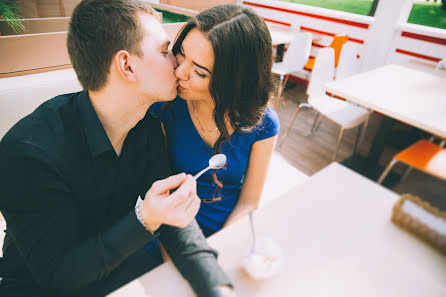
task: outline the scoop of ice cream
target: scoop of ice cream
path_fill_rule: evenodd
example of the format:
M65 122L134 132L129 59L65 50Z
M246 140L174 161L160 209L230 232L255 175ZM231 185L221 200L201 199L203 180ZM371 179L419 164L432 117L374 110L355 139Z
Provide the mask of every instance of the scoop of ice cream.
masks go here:
M257 280L262 280L273 276L279 273L280 271L282 260L282 250L276 242L269 238L261 238L257 243L253 251L249 250L243 259L243 263L242 264L245 271L253 278Z

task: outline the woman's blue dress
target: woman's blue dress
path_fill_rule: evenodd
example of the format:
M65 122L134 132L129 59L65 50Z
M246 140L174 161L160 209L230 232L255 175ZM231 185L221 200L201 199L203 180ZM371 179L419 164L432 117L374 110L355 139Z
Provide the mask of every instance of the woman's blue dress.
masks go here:
M220 230L237 203L242 186L245 173L247 169L252 144L257 141L277 135L279 131L279 120L277 114L272 108L268 107L261 122L249 132L234 132L228 140L222 143L220 153L226 154L227 160L226 167L217 171L217 178L223 184L223 188L219 188L212 179L212 170L207 171L197 181L197 194L202 199L221 197L220 201L209 203L202 203L196 219L206 237ZM194 126L184 99L177 97L170 109L165 110L161 108L165 102L154 103L150 109L157 114L164 125L169 153L175 171L194 175L206 167L213 154L212 149L203 140Z

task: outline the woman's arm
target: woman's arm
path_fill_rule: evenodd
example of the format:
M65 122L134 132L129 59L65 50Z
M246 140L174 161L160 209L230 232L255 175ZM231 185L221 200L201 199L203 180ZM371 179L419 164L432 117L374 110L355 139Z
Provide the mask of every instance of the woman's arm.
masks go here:
M248 166L238 202L236 206L223 226L227 226L248 214L252 210L257 209L260 201L260 197L264 186L270 161L278 136L277 135L269 138L257 141L252 146L251 153L250 153Z

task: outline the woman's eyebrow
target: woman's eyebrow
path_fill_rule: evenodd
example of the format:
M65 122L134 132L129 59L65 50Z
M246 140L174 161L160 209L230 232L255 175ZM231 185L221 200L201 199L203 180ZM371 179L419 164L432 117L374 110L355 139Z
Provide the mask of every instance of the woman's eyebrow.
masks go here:
M210 74L212 74L210 70L207 68L193 61L193 64L202 69L206 71Z
M198 67L206 71L210 74L212 75L212 72L207 68L206 67L199 64L194 61L192 61L193 64ZM185 55L185 52L183 46L181 46L181 49L180 47L182 53Z

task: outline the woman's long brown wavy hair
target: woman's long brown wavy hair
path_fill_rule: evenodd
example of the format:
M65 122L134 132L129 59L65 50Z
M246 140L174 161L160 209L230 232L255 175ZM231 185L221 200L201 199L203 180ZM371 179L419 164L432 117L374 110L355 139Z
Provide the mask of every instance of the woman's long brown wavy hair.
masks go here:
M230 124L235 131L248 131L261 122L269 101L273 86L271 69L272 65L272 45L269 30L262 18L249 8L233 4L218 6L205 10L189 20L179 33L173 46L172 51L175 56L181 51L182 42L190 31L194 28L205 34L212 45L215 59L209 87L211 96L215 105L213 117L220 133L219 137L213 147L214 154L219 153L221 144L231 137L226 126L225 118L229 119ZM214 181L221 186L213 172Z

